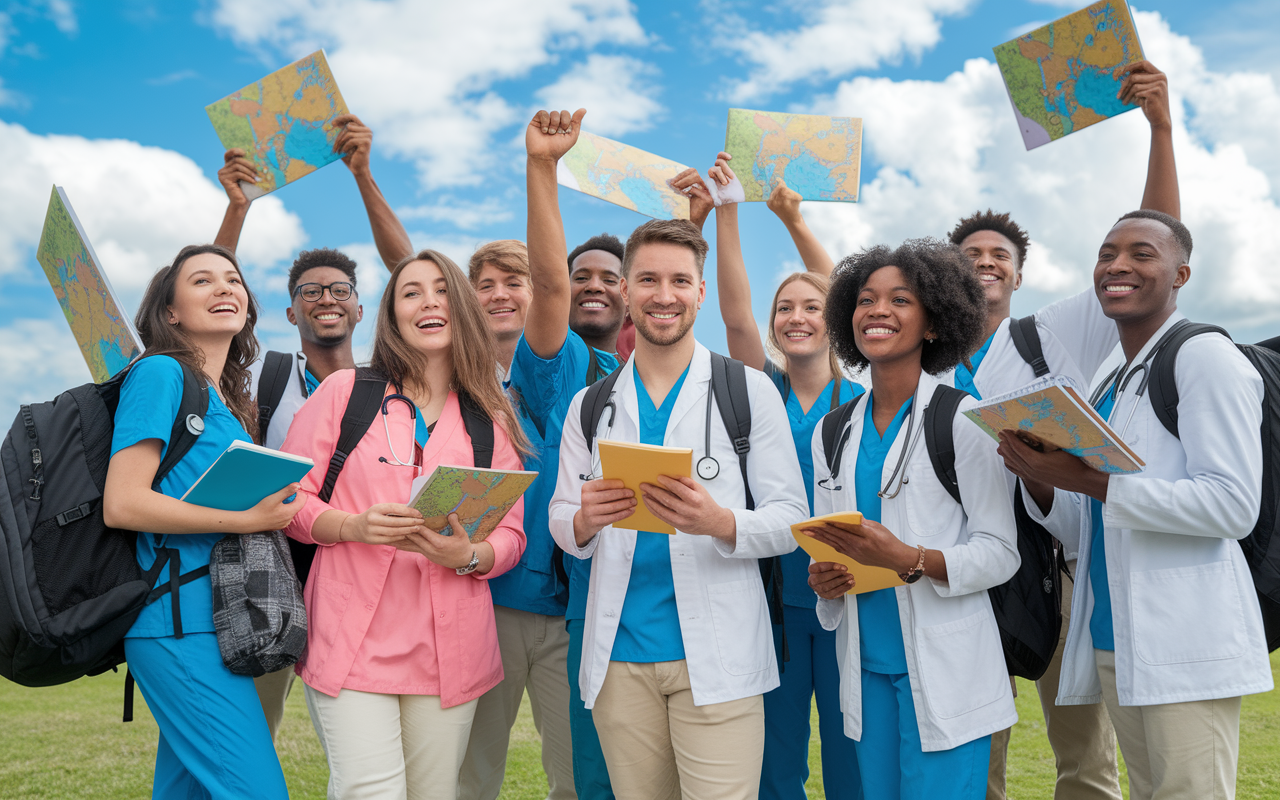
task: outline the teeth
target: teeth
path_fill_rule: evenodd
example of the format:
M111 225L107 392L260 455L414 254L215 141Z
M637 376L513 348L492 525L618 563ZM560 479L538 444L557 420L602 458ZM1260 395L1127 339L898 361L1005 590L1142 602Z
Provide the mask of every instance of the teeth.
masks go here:
M428 319L430 320L425 320L419 323L418 327L421 329L430 328L443 327L444 323L442 320L436 319Z
M994 275L990 274L980 274L979 277L981 282L988 283L993 283L998 282L998 277Z
M341 316L340 314L332 313L328 313L324 314L316 315L316 319L326 321L339 319Z
M515 309L513 308L498 308L489 311L489 315L495 315L509 313L514 313Z
M667 313L649 312L649 315L657 319L672 319L677 315L674 313Z
M1130 285L1110 285L1105 287L1104 286L1104 291L1109 294L1118 294L1133 292L1137 287Z
M864 330L864 335L890 335L896 332L892 329L881 327L872 327Z
M604 303L597 301L586 301L580 304L580 308L597 309L603 309L607 307Z
M791 339L805 339L810 338L812 334L806 332L796 331L785 333L786 338Z
M210 310L215 313L221 311L230 311L234 313L236 310L236 306L229 304L219 304Z

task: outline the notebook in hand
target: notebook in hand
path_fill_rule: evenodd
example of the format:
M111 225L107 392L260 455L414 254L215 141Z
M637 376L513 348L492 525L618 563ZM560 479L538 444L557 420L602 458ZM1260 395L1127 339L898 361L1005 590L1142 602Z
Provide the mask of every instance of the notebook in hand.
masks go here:
M672 534L676 532L672 526L660 520L650 512L645 503L640 485L644 483L659 485L657 478L660 474L672 477L691 477L693 449L648 445L599 439L598 444L603 479L621 479L626 489L634 490L638 503L632 515L618 522L613 523L612 527Z
M409 504L423 514L425 526L444 535L453 535L447 519L449 514L456 513L471 542L482 542L499 524L537 477L538 472L440 465L429 475L414 480L412 489L414 496Z
M791 526L793 536L803 550L811 556L816 563L831 562L844 565L855 579L855 585L846 594L859 594L904 585L900 577L891 569L865 565L846 555L839 552L829 545L802 533L806 529L825 522L837 522L852 525L859 525L862 521L862 515L858 512L839 512L813 518Z
M230 511L242 511L250 509L263 499L304 477L314 465L312 459L274 450L245 441L234 441L228 447L182 497L183 501L196 505Z

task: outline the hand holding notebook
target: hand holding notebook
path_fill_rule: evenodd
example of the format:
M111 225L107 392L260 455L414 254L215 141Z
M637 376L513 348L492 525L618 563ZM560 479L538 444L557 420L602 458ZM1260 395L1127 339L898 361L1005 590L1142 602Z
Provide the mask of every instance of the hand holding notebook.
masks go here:
M859 594L904 585L897 573L890 569L865 565L838 551L832 546L804 532L818 528L825 524L835 523L840 525L857 526L862 525L863 517L859 512L838 512L806 520L791 526L792 534L802 549L818 563L829 562L845 566L855 582L847 594Z

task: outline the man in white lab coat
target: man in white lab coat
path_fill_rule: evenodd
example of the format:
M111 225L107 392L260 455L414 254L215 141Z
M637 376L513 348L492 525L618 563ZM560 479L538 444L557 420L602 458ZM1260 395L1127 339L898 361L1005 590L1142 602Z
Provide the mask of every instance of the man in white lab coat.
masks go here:
M1176 308L1178 291L1190 278L1191 235L1177 219L1153 210L1127 213L1111 230L1100 249L1093 282L1105 314L1116 322L1121 342L1094 379L1095 407L1147 464L1143 473L1110 476L1061 451L1039 453L1005 431L999 448L1010 470L1023 479L1031 512L1070 549L1079 547L1077 583L1063 660L1058 704L1106 702L1130 776L1130 799L1234 797L1241 695L1270 691L1273 686L1260 609L1246 562L1237 541L1250 533L1259 514L1262 465L1260 430L1263 395L1262 378L1228 339L1215 333L1192 337L1179 351L1176 364L1180 439L1167 431L1155 415L1145 381L1150 356L1166 331L1183 318Z
M593 439L691 447L695 463L709 456L719 471L704 463L693 478L657 477L658 484L642 484L642 500L655 517L677 529L674 536L613 526L631 515L639 499L619 481L602 479L596 447L588 449L579 417L585 391L572 402L564 426L557 488L551 505L550 532L564 550L582 559L593 557L580 676L582 695L593 714L615 793L620 800L664 798L753 799L757 797L764 743L763 694L780 685L769 616L757 559L784 554L797 547L788 527L808 517L805 491L784 407L776 389L760 371L745 371L752 421L746 472L756 508L748 510L739 459L714 403L709 403L711 353L695 340L691 329L706 292L701 273L708 246L691 222L659 220L638 227L626 244L622 291L637 332L636 350L620 373Z

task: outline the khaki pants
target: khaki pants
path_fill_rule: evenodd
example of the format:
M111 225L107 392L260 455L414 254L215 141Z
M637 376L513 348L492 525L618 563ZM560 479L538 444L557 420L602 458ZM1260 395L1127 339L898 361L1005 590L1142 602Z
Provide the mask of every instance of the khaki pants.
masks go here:
M443 710L438 696L376 694L343 689L335 699L306 685L305 692L309 711L327 757L330 773L327 796L329 800L456 800L458 775L476 706L477 700Z
M296 676L293 666L263 675L254 679L255 686L270 732L271 737L274 742L283 718L287 699Z
M1114 731L1104 703L1063 706L1056 705L1064 646L1070 623L1073 582L1063 574L1063 621L1058 645L1047 671L1036 683L1050 744L1055 754L1057 777L1054 794L1055 800L1121 800ZM1005 800L1005 769L1009 735L1008 730L993 734L987 800ZM1067 564L1072 575L1076 575L1075 560ZM1081 580L1088 580L1087 576L1075 576Z
M592 711L615 795L620 800L756 800L758 794L764 746L764 712L762 695L702 706L694 706L686 660L652 663L610 662L605 679Z
M535 726L542 739L542 764L549 783L548 800L575 800L570 722L570 696L567 672L569 637L563 616L549 616L494 605L495 618L504 674L503 682L480 697L459 780L459 800L497 800L503 784L511 729L516 720L524 693L528 690Z
M1235 797L1241 697L1144 706L1120 706L1117 694L1114 651L1094 650L1104 698L1128 769L1130 800L1229 800Z

